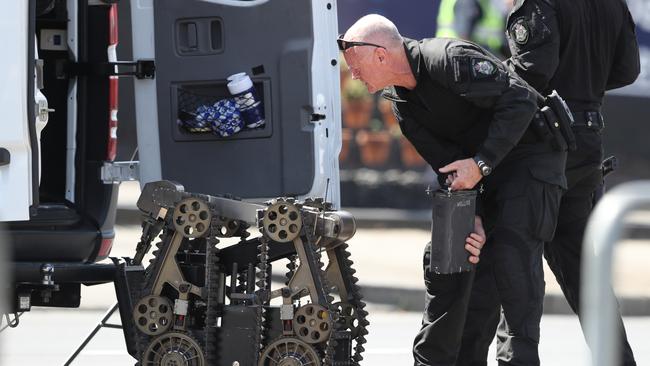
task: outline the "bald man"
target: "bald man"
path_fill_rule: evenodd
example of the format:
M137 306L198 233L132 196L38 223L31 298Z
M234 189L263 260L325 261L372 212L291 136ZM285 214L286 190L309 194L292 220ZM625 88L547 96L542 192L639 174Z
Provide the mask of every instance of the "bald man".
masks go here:
M566 148L555 148L540 139L532 129L531 121L538 110L536 95L527 84L492 55L473 43L454 39L435 38L418 41L402 37L393 23L380 15L368 15L358 20L338 41L354 78L363 81L371 93L387 88L383 95L393 101L393 109L403 133L437 173L440 184L448 184L453 190L480 189L479 201L484 225L487 232L487 241L475 271L448 275L437 275L428 271L428 255L424 258L426 297L425 311L421 328L415 339L413 353L416 365L456 365L472 286L479 286L473 291L488 299L496 298L503 307L509 347L509 353L498 352L499 363L505 365L538 365L539 326L544 290L542 263L543 242L553 236L561 191L567 186L563 171L566 158ZM466 327L479 331L487 324L477 321Z

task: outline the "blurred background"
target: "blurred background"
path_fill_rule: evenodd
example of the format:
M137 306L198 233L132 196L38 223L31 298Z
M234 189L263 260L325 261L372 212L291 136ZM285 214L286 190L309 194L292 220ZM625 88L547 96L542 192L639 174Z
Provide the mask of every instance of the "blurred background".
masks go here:
M351 80L346 65L341 62L341 90L342 102L343 146L340 156L342 206L348 207L427 208L428 201L423 199L423 192L433 181L434 173L415 151L411 144L402 137L388 102L377 95L370 95L360 82ZM386 0L344 0L339 2L339 27L341 34L360 17L369 13L377 13L385 16L394 22L403 36L415 39L443 36L467 38L483 45L504 59L508 54L504 35L506 14L511 5L510 0L475 0L476 8L452 11L454 0L413 0L406 3ZM606 128L604 132L605 156L616 155L619 160L619 169L607 178L609 187L631 180L650 178L650 145L646 142L650 133L650 122L647 117L650 113L650 0L627 0L628 5L636 23L641 57L641 75L633 85L608 93L603 106ZM452 16L463 19L465 24L460 33L454 31L448 22ZM486 24L501 24L501 29L486 29Z
M341 83L343 142L340 157L342 207L357 207L427 209L424 190L436 179L431 169L402 136L389 104L378 95L370 95L362 84L351 79L345 62L341 56ZM416 39L438 36L452 36L471 39L482 44L504 59L508 54L505 42L505 19L511 0L476 0L477 9L468 9L466 14L453 14L453 0L410 0L406 2L383 0L340 0L338 4L339 32L343 32L364 14L376 13L386 16L396 24L403 36ZM641 56L641 75L633 85L607 93L603 107L606 127L604 134L606 156L615 155L619 158L619 169L609 176L607 182L610 187L629 180L650 178L650 144L646 141L650 133L650 54L650 0L628 0L627 2L636 23ZM120 140L117 160L130 160L135 150L136 141L132 79L120 78ZM119 59L132 59L130 27L120 26ZM464 34L452 33L446 23L450 16L465 17L467 26ZM120 23L130 25L129 0L123 0L119 9ZM487 29L483 24L501 24L499 29ZM485 19L485 14L489 14L490 19Z

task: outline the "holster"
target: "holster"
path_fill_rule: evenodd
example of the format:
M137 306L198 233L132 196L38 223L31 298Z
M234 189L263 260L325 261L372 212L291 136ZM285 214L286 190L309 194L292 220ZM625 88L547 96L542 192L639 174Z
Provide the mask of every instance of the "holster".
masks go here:
M465 248L466 238L473 232L476 209L476 200L477 192L473 190L467 191L455 191L439 190L433 193L432 202L432 228L430 260L430 271L439 274L449 274L470 271L475 267L468 260L469 254Z
M533 131L537 141L542 142L550 142L553 136L544 116L541 110L538 110L535 114L529 128Z
M560 125L557 117L554 111L548 106L544 106L540 111L544 118L544 120L550 132L551 138L550 142L554 150L559 151L565 151L568 146L567 142L561 131Z
M551 94L546 99L546 105L554 112L555 116L554 124L557 123L559 130L565 141L567 146L570 151L575 151L577 148L576 140L571 127L574 123L573 116L566 103L556 90L553 90Z
M575 151L577 147L575 137L571 128L573 124L573 116L562 98L554 90L548 97L543 98L544 104L538 111L531 122L531 128L540 141L550 143L554 150L561 151L568 149L571 151Z

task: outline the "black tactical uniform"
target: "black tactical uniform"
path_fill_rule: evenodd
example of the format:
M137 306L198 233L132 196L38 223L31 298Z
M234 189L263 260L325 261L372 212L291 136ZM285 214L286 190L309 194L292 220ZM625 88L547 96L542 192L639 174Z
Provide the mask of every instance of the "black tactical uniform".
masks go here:
M436 38L419 41L405 40L405 51L418 85L412 90L396 87L391 98L403 133L436 171L455 160L475 157L494 169L492 173L481 180L485 191L479 196L488 238L476 272L450 275L437 275L428 272L428 255L424 257L425 283L427 288L426 307L421 330L415 340L414 357L417 365L455 365L473 280L492 281L491 288L499 289L499 300L504 306L507 321L512 331L512 338L525 345L527 352L536 357L543 292L542 249L544 240L550 239L554 230L560 195L566 183L563 173L566 151L553 151L549 145L538 142L528 127L537 107L536 99L529 86L496 58L480 47L466 41ZM481 320L476 326L484 326Z
M517 0L507 22L507 35L513 56L505 62L532 86L545 95L555 89L566 101L573 113L575 122L573 129L577 144L577 151L569 152L566 170L569 190L562 196L557 230L553 239L545 244L544 254L574 313L579 311L581 245L587 220L594 203L594 197L602 181L601 163L603 156L601 133L604 126L600 110L604 91L633 83L639 72L639 56L633 21L623 0ZM488 347L492 340L499 318L499 303L487 303L480 292L472 295L468 313L468 322L478 319L489 319L489 325L482 329L465 329L460 365L485 365ZM508 354L516 344L508 342L507 330L499 326L498 337L502 354ZM623 348L625 365L636 365L619 315L619 322L624 341Z

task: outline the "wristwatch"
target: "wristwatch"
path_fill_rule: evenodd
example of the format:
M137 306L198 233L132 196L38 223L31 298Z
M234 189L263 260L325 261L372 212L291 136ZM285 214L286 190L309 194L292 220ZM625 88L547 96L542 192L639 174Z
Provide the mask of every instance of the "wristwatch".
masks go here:
M482 176L484 177L489 175L492 171L492 167L488 165L485 161L481 160L483 159L477 155L473 157L473 159L476 163Z

